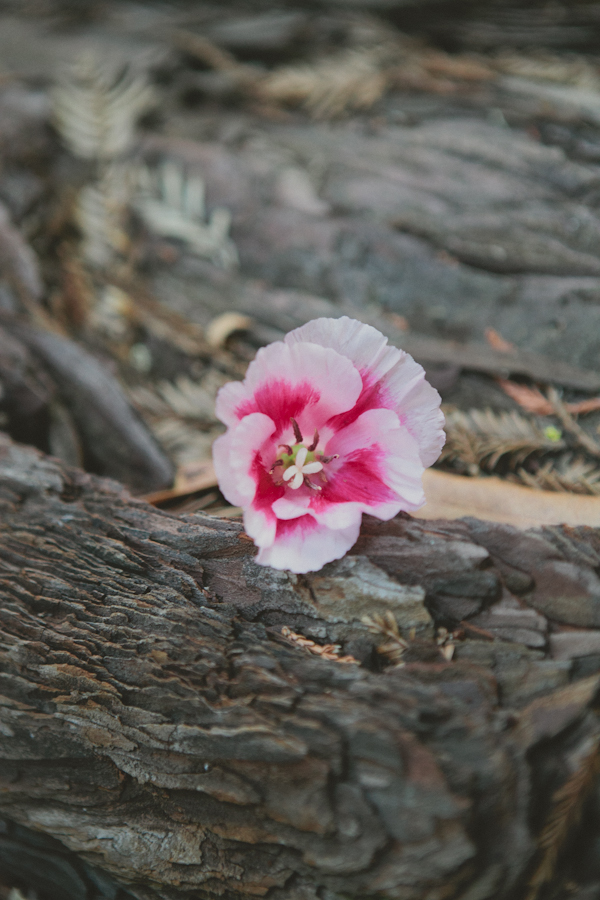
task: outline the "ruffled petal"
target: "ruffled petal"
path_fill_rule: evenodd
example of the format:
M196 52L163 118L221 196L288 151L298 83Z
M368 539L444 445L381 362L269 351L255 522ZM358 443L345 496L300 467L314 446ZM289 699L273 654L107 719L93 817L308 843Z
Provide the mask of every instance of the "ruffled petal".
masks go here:
M352 362L332 349L308 343L290 346L282 342L277 342L259 350L255 359L249 366L244 384L245 395L233 410L233 415L239 419L254 412L260 412L270 417L276 424L276 437L289 436L294 443L290 422L292 417L297 420L302 430L308 435L331 417L350 409L354 406L362 390L362 378ZM234 396L233 391L225 395L222 405L224 414L231 415L230 401Z
M228 426L234 426L238 424L239 418L236 413L237 407L248 399L248 394L244 383L239 381L232 381L222 386L217 393L215 408L216 415L219 420Z
M261 462L261 450L266 441L270 438L276 428L273 422L268 416L261 413L254 413L247 416L233 429L231 438L229 460L229 468L237 490L245 499L244 505L252 501L256 494L259 483L259 470L264 468Z
M421 461L427 467L438 458L444 443L443 416L439 408L441 399L438 393L426 380L424 369L405 352L388 345L387 338L373 327L344 316L338 319L316 319L289 333L284 340L293 346L305 340L335 350L352 361L363 377L364 387L355 406L329 422L331 428L340 429L350 424L368 409L385 408L394 410L418 442Z
M231 468L231 446L233 435L233 431L228 431L213 442L212 449L213 462L220 490L228 502L235 506L242 506L247 502L247 498L239 489Z
M342 557L351 548L358 538L360 527L360 513L355 522L348 527L340 530L333 530L321 525L310 515L284 520L278 520L275 540L270 547L260 549L256 562L279 569L285 569L297 573L304 573L318 570L327 563Z
M317 496L311 499L310 509L320 522L334 528L343 526L347 516L353 516L355 508L382 519L389 519L401 511L414 511L424 504L425 500L422 484L423 469L416 440L391 409L376 409L365 412L353 423L333 436L326 448L327 454L339 453L339 460L326 466L328 481Z

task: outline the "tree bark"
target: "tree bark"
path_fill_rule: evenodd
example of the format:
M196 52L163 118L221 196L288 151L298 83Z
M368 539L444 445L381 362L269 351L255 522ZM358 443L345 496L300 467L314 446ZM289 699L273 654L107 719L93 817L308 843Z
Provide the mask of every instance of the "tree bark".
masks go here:
M45 896L74 900L115 897L118 885L140 898L271 896L283 900L374 895L400 899L518 897L532 861L536 837L553 789L568 777L567 760L600 731L593 707L599 676L547 655L548 618L555 627L600 626L600 534L590 529L549 528L529 533L473 520L425 523L403 516L387 523L367 519L353 554L306 578L259 567L240 523L203 516L173 516L131 498L120 485L81 472L3 438L0 447L0 816L0 880L28 880ZM476 623L517 593L522 614L541 629L541 647L525 647L524 630L500 640ZM402 667L388 665L376 648L382 641L360 619L390 608L409 640ZM334 644L357 661L345 662L308 650L282 633L284 626L319 645ZM434 638L434 624L456 629L454 660L443 657Z

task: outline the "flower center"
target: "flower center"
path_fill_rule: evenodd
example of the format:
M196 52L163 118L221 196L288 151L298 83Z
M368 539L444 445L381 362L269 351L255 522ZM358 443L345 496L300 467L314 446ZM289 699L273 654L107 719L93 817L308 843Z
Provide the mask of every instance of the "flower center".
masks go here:
M291 446L282 444L277 448L280 452L270 471L277 479L276 484L286 483L290 488L295 490L300 488L303 484L312 489L318 491L322 489L319 485L314 484L308 476L323 472L324 464L338 457L325 457L322 452L316 451L319 439L318 431L315 431L312 443L307 448L304 444L303 437L296 420L292 418L291 420L297 443ZM325 474L321 474L321 480L326 481Z

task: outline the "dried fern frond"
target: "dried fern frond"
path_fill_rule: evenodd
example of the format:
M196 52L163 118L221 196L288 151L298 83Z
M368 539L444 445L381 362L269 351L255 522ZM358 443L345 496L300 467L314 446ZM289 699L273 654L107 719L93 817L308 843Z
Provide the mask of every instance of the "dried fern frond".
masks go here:
M194 462L200 459L210 459L212 443L221 431L201 431L198 427L194 427L182 419L172 417L147 422L154 435L174 462L179 466Z
M172 412L182 418L194 420L211 421L216 422L215 413L215 404L217 391L230 379L211 369L200 382L195 382L185 376L179 376L174 383L165 381L159 384L157 388L159 395L166 403Z
M447 411L445 427L447 438L440 460L445 461L459 461L470 474L477 474L481 468L491 471L502 457L510 456L512 465L521 465L527 457L536 452L553 452L564 449L565 445L556 429L544 428L534 420L523 417L514 411L498 413L485 409L466 412L455 410Z
M529 472L522 468L517 471L518 478L526 485L537 489L567 492L588 495L600 496L600 468L594 464L586 461L580 457L573 459L572 455L568 454L555 461L548 461L535 473Z
M74 155L89 160L111 160L127 152L133 143L137 119L154 104L154 92L144 75L128 66L117 69L88 51L80 57L61 78L52 92L52 114L54 123L64 142Z
M545 81L574 86L584 89L595 91L600 91L600 70L597 66L582 56L578 58L570 58L545 52L538 52L534 54L503 53L490 63L499 71L506 74L539 81Z
M600 769L600 741L596 739L592 748L572 775L554 794L552 806L545 825L538 839L538 848L541 853L541 858L529 882L529 891L526 900L536 900L541 888L552 879L560 853L581 817L583 807L595 786Z
M373 634L382 636L386 639L377 647L377 652L385 657L392 663L396 665L402 665L402 657L409 645L402 637L395 617L389 609L383 614L374 614L371 616L363 616L361 620Z
M140 191L134 207L147 227L158 235L183 241L194 254L211 260L224 268L231 268L237 265L238 259L237 250L229 235L231 215L227 209L220 207L215 208L206 222L205 189L203 179L186 174L183 168L169 161L155 170L144 169L139 172Z
M316 118L335 117L346 111L368 109L384 94L388 84L388 79L384 71L386 54L379 48L370 48L365 50L351 49L333 58L327 58L313 64L282 67L263 79L258 89L261 97L265 101L303 106Z
M97 182L84 186L79 193L75 208L75 220L82 234L82 243L81 248L84 259L92 265L101 268L107 268L117 255L126 255L130 242L125 227L128 205L132 192L132 171L128 166L113 164L106 168Z
M358 662L353 656L340 656L341 646L336 644L319 645L315 642L301 635L294 632L287 626L282 626L281 633L288 641L312 654L328 660L344 663L351 663L358 664Z
M89 323L91 327L105 335L109 339L115 341L123 340L126 336L131 323L135 318L135 312L131 298L128 294L115 286L110 284L105 286L93 307L89 316Z

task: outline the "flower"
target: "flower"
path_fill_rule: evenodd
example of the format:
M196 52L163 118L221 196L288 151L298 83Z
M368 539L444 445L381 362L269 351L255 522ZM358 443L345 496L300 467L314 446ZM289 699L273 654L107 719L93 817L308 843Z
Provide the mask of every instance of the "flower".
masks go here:
M438 393L425 379L424 370L408 354L387 344L387 339L373 327L346 317L316 319L288 334L284 339L259 350L243 381L225 384L217 396L216 413L228 430L214 443L213 456L220 489L229 502L243 508L245 530L259 548L257 563L300 573L317 570L327 563L344 555L357 540L363 511L386 521L401 511L414 511L425 503L421 473L438 458L444 442L443 421Z

